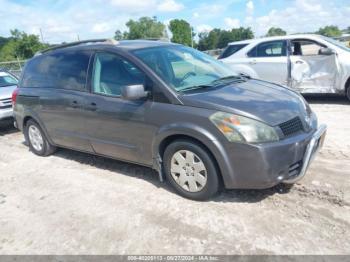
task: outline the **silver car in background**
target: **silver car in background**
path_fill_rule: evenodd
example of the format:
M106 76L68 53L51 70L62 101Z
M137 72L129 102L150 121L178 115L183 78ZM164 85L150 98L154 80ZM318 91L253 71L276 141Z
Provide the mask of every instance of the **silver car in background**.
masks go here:
M2 122L6 120L11 120L13 117L12 102L11 97L12 99L12 93L16 88L18 83L18 79L15 76L8 72L1 70L0 71L0 122Z
M318 35L306 34L302 35L291 35L247 40L230 43L219 58L223 62L228 65L237 73L279 84L286 85L302 93L331 93L346 94L350 100L350 49L341 43L332 39Z

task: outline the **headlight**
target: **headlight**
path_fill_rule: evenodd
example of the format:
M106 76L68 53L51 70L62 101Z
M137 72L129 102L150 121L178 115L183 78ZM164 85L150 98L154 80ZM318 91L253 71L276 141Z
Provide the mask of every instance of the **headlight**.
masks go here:
M274 128L271 127L261 122L245 117L227 113L221 112L217 112L210 116L210 119L214 124L225 136L230 142L253 143L259 143L277 141L280 139Z

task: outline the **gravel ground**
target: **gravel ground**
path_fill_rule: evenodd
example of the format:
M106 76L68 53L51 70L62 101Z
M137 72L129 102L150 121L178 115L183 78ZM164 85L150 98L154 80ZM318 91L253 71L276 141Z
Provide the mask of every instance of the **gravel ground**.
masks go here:
M266 190L229 190L208 202L197 202L188 200L178 196L166 185L158 182L156 173L150 169L77 152L61 149L55 155L45 158L41 158L32 154L24 144L23 135L14 129L4 127L0 129L0 254L221 254L349 254L350 248L350 105L345 99L336 98L308 97L309 102L318 115L321 122L327 123L329 128L324 148L313 163L305 179L290 189L280 186Z

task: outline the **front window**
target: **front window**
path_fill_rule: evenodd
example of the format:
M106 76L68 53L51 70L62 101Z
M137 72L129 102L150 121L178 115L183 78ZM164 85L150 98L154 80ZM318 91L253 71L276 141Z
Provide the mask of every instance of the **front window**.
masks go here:
M101 52L96 54L94 65L93 76L92 80L93 92L99 94L111 96L121 96L122 88L128 85L144 84L145 78L144 74L137 68L129 62L122 58L114 54Z
M293 40L291 43L291 49L292 55L297 56L312 56L319 55L322 48L327 47L314 41L309 40L305 40L301 39L303 40Z
M0 72L0 87L3 87L16 85L18 84L18 80L14 77L9 74Z
M134 51L134 54L146 64L165 82L171 87L177 91L182 91L186 89L206 86L210 85L217 80L234 75L232 72L227 66L222 63L203 53L193 49L181 46L170 46L165 47L158 47Z
M321 36L323 40L328 41L326 42L330 43L335 46L342 49L342 50L349 51L350 53L350 48L345 45L346 44L341 42L328 37L322 36Z

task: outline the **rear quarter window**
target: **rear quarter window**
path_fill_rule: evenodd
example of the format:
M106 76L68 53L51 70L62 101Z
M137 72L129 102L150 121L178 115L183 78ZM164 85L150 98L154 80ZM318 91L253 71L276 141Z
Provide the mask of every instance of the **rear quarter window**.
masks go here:
M68 52L61 52L41 55L32 59L27 63L21 83L21 87L44 88L50 88L67 89L81 91L86 91L86 80L88 67L91 53L86 51L72 51Z
M227 46L227 47L219 57L219 59L227 58L228 57L236 53L243 48L247 46L247 44L239 44L235 45L231 45Z

